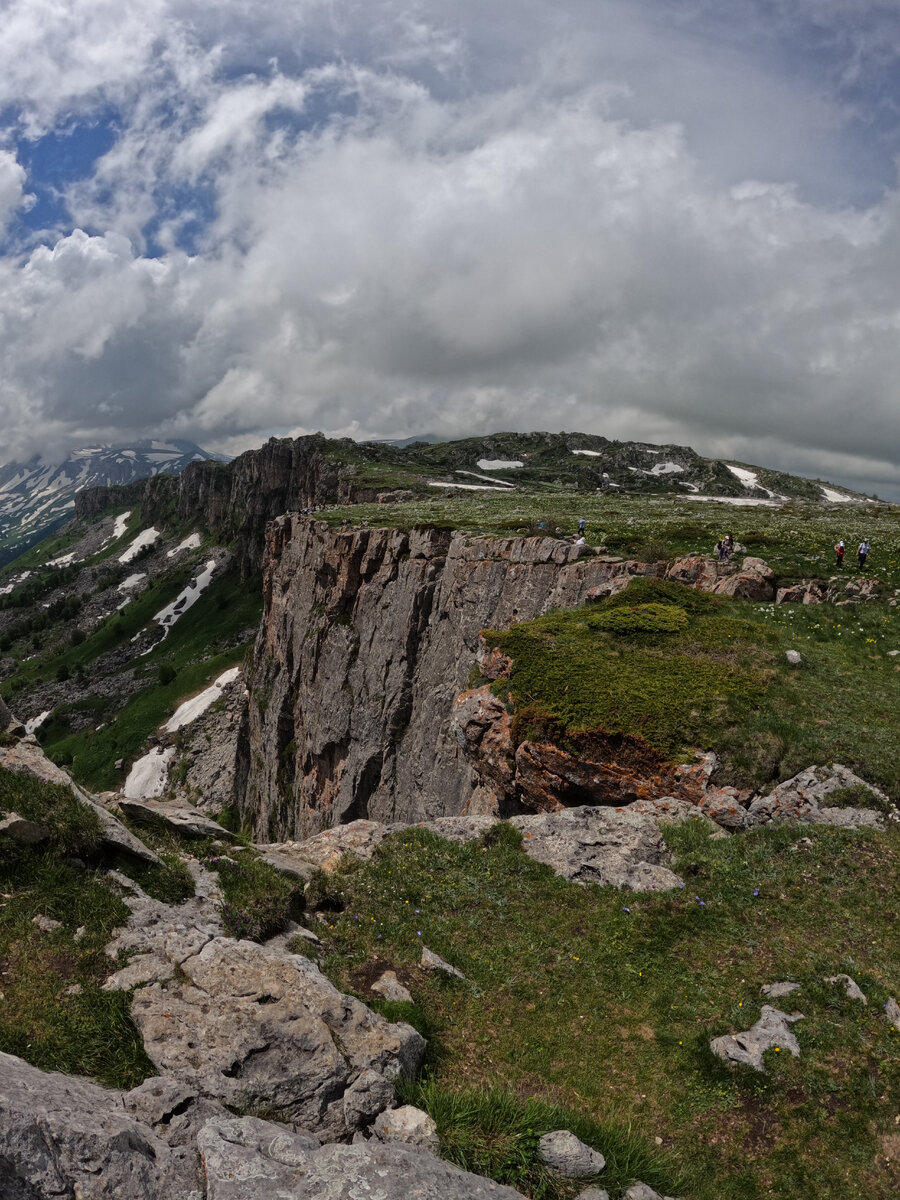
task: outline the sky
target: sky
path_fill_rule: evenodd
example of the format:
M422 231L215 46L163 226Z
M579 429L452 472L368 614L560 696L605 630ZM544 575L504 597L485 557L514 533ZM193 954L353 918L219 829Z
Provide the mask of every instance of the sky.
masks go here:
M179 435L224 454L311 430L356 438L472 435L500 430L581 430L616 438L690 444L702 453L823 477L900 500L897 388L900 384L900 5L892 0L351 0L0 0L0 457L57 456L92 442Z

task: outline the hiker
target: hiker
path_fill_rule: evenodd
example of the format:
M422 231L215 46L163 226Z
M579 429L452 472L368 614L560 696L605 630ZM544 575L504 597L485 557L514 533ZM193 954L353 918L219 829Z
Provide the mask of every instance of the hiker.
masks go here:
M842 569L845 555L845 544L843 539L840 539L838 543L834 547L836 555L836 565L837 569Z
M870 545L867 539L864 538L858 548L858 559L859 569L862 570L865 568L867 558L870 552Z
M734 548L734 540L732 534L728 533L723 540L722 545L723 556L726 563L730 562L730 556Z
M580 535L584 535L586 526L586 518L582 517L579 521L578 531Z
M714 551L717 557L718 561L722 562L724 553L724 548L722 539L720 538L715 545Z

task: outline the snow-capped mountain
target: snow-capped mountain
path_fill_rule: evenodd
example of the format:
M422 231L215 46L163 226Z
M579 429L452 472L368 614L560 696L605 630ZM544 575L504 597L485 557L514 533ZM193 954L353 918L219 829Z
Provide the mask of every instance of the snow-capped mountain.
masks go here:
M85 488L124 483L162 473L179 474L190 462L209 459L227 461L223 456L212 454L186 440L141 440L129 445L98 445L73 451L63 462L46 462L37 457L25 463L13 462L0 466L0 562L8 561L71 517L75 506L75 494Z

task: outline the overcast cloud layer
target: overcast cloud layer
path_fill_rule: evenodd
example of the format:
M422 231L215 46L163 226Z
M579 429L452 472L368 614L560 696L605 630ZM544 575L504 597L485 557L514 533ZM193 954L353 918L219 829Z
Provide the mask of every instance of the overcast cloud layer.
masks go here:
M900 193L897 182L900 21L896 4L854 0L460 0L222 0L214 6L179 0L0 0L0 409L7 458L153 434L189 436L209 448L236 451L274 433L317 430L353 436L460 435L512 428L578 429L627 438L688 442L700 450L849 482L900 498L896 389L900 374Z

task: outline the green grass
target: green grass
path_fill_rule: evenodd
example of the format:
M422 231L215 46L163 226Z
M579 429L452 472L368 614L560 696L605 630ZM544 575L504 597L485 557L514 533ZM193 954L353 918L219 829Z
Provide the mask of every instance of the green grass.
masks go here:
M102 991L102 983L114 968L104 949L115 929L126 921L130 910L110 890L99 860L97 817L64 788L0 769L0 806L47 825L52 832L49 842L26 848L0 838L0 1050L19 1056L42 1069L93 1076L112 1086L132 1087L154 1072L129 1014L130 993ZM162 886L172 871L165 867L146 867L140 873L150 886ZM45 933L32 922L39 915L61 922L60 928ZM119 867L133 871L130 861L122 860Z
M519 739L547 737L557 741L596 731L638 736L660 753L674 759L697 748L715 749L720 759L719 781L760 788L816 762L840 761L900 799L900 733L894 718L897 690L895 662L885 651L900 644L899 611L875 604L850 610L830 606L773 606L703 597L677 584L636 579L625 592L600 605L554 613L484 637L514 659L510 680L498 680L493 689L508 699L514 710L513 734ZM785 650L799 649L804 662L799 671L786 663ZM667 627L661 616L668 604L674 617Z
M420 1102L434 1110L446 1153L474 1169L522 1170L533 1195L544 1185L520 1164L532 1156L522 1129L538 1124L527 1102L557 1106L591 1124L589 1141L609 1157L612 1195L634 1178L643 1178L664 1193L699 1200L755 1200L813 1195L819 1200L885 1199L896 1194L897 1176L875 1158L900 1106L900 1034L885 1021L882 1004L900 991L900 929L887 916L897 892L900 830L879 834L808 828L812 849L795 849L797 830L762 830L711 843L704 823L672 828L667 835L688 887L675 893L637 895L567 883L524 856L511 829L482 843L457 845L413 829L386 840L370 863L351 862L331 880L332 899L345 907L328 915L326 969L337 984L371 1000L361 980L372 960L401 968L436 1043ZM709 1053L710 1038L750 1026L759 1017L762 984L787 978L802 984L788 1006L806 1014L795 1028L803 1057L769 1054L767 1075L727 1068ZM423 942L466 973L465 983L416 969ZM870 998L867 1008L821 978L841 971L850 972ZM616 1130L629 1134L620 1165ZM510 1097L483 1103L472 1091ZM453 1115L459 1105L476 1110L470 1119ZM498 1105L503 1111L492 1128L489 1113Z
M226 853L207 851L202 860L205 866L217 872L224 900L220 907L223 929L227 936L258 941L263 941L285 930L291 920L303 914L303 884L273 869L250 852L244 850L233 857Z

